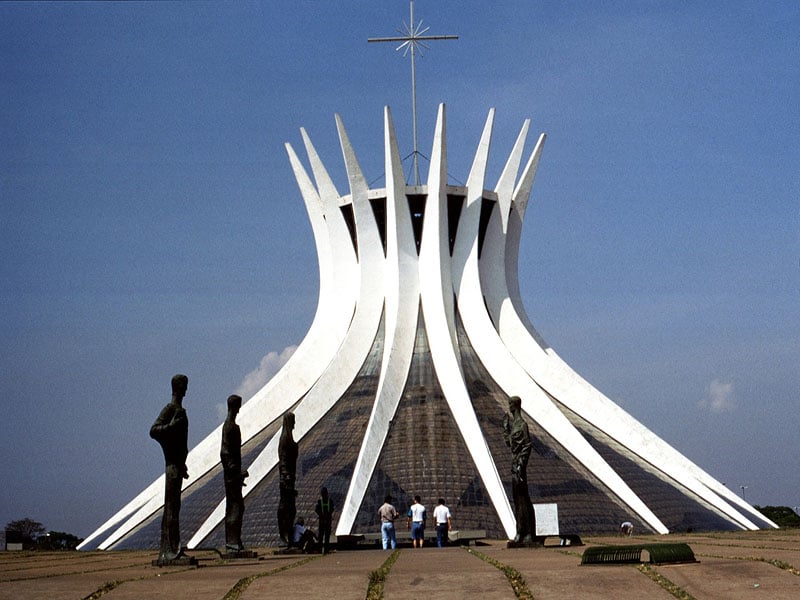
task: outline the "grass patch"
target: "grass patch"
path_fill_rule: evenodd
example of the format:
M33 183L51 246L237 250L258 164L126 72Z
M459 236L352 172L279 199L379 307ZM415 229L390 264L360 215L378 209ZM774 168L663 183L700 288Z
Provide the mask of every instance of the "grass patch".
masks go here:
M310 556L296 562L278 567L268 571L251 575L241 579L224 595L223 600L238 600L243 592L247 589L252 582L260 578L268 576L290 569L303 565L322 556L320 554L315 556Z
M770 564L797 576L800 576L800 570L796 569L790 564L783 561L772 559L759 559L764 562Z
M156 575L149 575L127 579L117 580L107 582L90 594L81 600L97 600L106 594L125 583L135 581L141 581L155 577L163 576L167 576L171 574L193 569L196 567L192 567L188 569L181 569L158 574Z
M501 571L507 578L517 598L521 600L534 600L533 595L521 573L514 568L498 561L472 548L468 548L467 552L488 563Z
M369 581L366 596L366 600L379 600L383 599L384 585L387 576L393 565L399 557L400 550L395 549L378 569L369 573Z
M85 597L83 600L96 600L107 593L111 591L120 585L125 582L122 580L117 580L108 582L96 590L91 594Z
M697 600L696 598L662 575L657 572L648 564L642 563L637 566L638 570L671 594L680 600Z

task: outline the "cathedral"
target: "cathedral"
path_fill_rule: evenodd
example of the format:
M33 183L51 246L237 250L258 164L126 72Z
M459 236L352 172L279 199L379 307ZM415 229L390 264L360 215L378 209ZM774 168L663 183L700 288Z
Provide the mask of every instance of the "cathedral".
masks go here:
M528 156L524 151L530 122L525 121L497 182L485 181L495 110L490 110L464 186L448 182L446 109L439 105L426 181L407 184L389 107L384 112L385 188L369 188L340 116L335 118L349 189L338 191L305 130L301 130L305 160L287 143L288 156L313 228L319 266L319 299L312 325L288 363L258 392L243 404L240 414L243 467L248 470L242 539L250 547L278 544L278 446L284 413L295 413L294 438L300 447L296 478L297 510L314 527L313 510L321 487L327 487L335 504L333 526L336 537L379 532L378 508L389 493L402 513L416 494L431 507L441 496L452 510L455 529L484 531L489 538L513 539L516 527L511 498L511 455L502 435L509 397L519 395L533 445L526 475L533 504L556 504L560 531L589 535L616 532L623 521L631 521L638 533L775 528L774 524L593 387L560 358L535 329L523 306L517 274L523 221L546 138L541 134ZM220 458L221 425L190 451L182 495L181 538L188 549L225 545L225 496ZM163 474L96 530L81 544L82 549L158 548L164 495Z

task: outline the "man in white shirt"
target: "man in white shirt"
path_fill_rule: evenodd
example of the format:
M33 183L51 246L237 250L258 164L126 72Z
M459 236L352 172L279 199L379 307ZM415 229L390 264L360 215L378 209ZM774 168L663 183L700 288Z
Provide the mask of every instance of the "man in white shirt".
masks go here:
M426 517L426 511L425 506L421 504L421 497L417 494L414 498L414 502L409 509L408 513L407 526L411 531L412 546L416 548L422 548L424 541L424 532Z
M434 521L436 526L437 538L437 545L440 549L445 545L448 539L448 533L452 526L451 519L451 514L443 498L438 498L438 504L434 510Z

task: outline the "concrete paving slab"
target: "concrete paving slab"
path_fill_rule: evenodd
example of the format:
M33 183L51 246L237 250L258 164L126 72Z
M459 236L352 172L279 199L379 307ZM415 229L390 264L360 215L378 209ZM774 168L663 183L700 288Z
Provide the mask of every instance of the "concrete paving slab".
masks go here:
M13 565L9 564L0 564L0 580L11 579L28 579L40 577L48 577L56 573L61 575L89 573L108 571L121 571L127 569L133 569L142 567L144 563L141 554L119 553L109 553L105 556L81 556L81 553L62 553L66 557L55 557L51 555L47 555Z
M479 551L504 564L511 566L521 573L536 600L579 598L583 600L595 600L613 598L617 600L638 600L645 598L656 600L674 600L673 596L637 570L634 565L580 566L580 549L576 548L565 551L555 548L526 548L508 549L502 546L494 545L487 548L475 548Z
M41 555L34 563L28 560L24 569L9 568L7 563L0 564L0 600L12 599L16 600L43 599L54 600L84 598L108 583L119 580L130 580L150 577L155 571L149 566L152 552L115 552L97 555L78 553L59 553L64 556Z
M318 556L303 566L260 578L251 583L241 596L241 600L251 600L269 598L302 598L306 600L356 599L361 600L365 598L369 582L369 573L379 568L390 555L390 552L381 550L358 550L346 552L336 552L323 556Z
M754 561L707 558L698 563L682 565L665 565L653 567L655 571L663 575L696 598L701 599L710 598L744 600L752 598L775 600L797 600L800 596L800 577L763 562Z
M152 567L153 551L35 553L31 552L0 552L0 600L83 599L111 580L123 582L102 596L102 600L164 599L175 600L220 599L243 577L268 574L255 580L241 597L245 600L279 597L300 597L314 599L365 598L370 572L380 567L391 553L379 550L342 551L306 562L308 555L275 555L272 549L259 549L259 560L225 563L214 552L198 553L200 568L178 569ZM507 549L504 542L497 541L471 548L403 548L385 583L385 598L514 598L511 586L502 571L475 556L478 551L520 572L537 600L557 598L605 599L672 598L665 589L632 566L578 566L584 547L523 549ZM612 537L585 540L588 545L626 544L633 542L687 542L701 562L681 565L654 565L649 567L699 600L800 599L800 530L616 538ZM780 565L769 564L767 560L780 560Z
M150 575L146 579L127 581L102 597L106 600L139 600L143 598L171 600L216 600L222 598L243 578L260 573L268 572L283 568L291 568L307 560L306 555L287 555L273 554L269 551L255 560L250 559L225 561L217 559L205 560L201 558L199 567L170 571L166 568L151 567Z
M723 558L735 560L742 560L755 559L765 561L771 560L785 562L797 566L798 554L797 550L774 548L766 548L744 547L739 546L729 547L715 545L709 546L702 544L692 544L691 546L697 559L702 562L709 558Z
M401 598L407 599L422 598L436 600L471 598L479 598L489 600L506 600L516 598L513 590L505 575L497 568L482 560L470 555L466 550L456 547L440 548L434 547L418 549L404 549L391 570L384 587L384 595L386 599Z
M77 574L0 583L0 600L74 600L84 598L114 578L112 572L102 572L87 574Z
M176 573L155 573L145 579L126 582L102 597L108 600L139 600L143 599L154 600L172 600L186 598L197 600L220 600L241 578L251 574L257 565L250 564L240 566L208 567L181 571Z

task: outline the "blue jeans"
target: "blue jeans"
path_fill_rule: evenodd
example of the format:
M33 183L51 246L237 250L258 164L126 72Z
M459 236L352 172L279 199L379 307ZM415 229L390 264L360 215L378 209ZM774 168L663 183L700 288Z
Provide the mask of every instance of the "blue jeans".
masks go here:
M411 525L411 540L424 540L424 526L423 522L413 522Z
M389 549L390 545L392 550L396 549L396 541L395 528L393 523L389 522L383 522L381 527L382 539L382 545L384 550Z
M437 546L440 548L446 544L448 540L448 527L447 523L442 524L436 524L437 540Z

